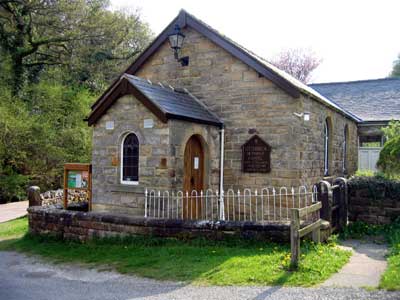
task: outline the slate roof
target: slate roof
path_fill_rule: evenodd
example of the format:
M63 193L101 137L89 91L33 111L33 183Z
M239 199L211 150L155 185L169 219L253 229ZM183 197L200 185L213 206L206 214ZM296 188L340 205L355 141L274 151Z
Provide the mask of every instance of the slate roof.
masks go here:
M125 74L122 76L125 78L150 101L161 110L163 114L169 119L178 119L189 120L195 122L221 126L223 123L215 114L210 111L197 99L186 90L174 88L169 86L164 86L159 83L154 83L136 76Z
M309 86L324 96L358 117L364 121L388 121L393 119L400 120L400 78L385 78L383 79L365 80L344 82L322 83L310 84Z

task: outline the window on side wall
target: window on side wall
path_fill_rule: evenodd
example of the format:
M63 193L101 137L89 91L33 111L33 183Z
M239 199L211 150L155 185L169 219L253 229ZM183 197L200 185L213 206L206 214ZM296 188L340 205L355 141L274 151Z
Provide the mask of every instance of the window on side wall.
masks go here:
M138 184L139 180L139 142L137 137L134 133L130 133L122 140L121 151L121 184L129 184L134 185Z
M346 124L344 127L343 137L344 135L343 144L343 161L342 170L344 174L347 174L347 169L348 151L348 138L349 134L348 131L348 127Z
M324 125L324 176L328 176L329 174L329 167L330 143L330 128L328 119L326 119Z

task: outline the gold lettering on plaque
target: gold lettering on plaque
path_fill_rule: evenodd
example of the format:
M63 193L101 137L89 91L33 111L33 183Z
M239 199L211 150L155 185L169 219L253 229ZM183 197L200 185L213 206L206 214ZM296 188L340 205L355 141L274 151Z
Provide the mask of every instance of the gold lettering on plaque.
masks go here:
M271 163L270 159L271 147L263 140L257 135L255 135L242 146L242 171L249 173L266 173L270 172L271 168Z

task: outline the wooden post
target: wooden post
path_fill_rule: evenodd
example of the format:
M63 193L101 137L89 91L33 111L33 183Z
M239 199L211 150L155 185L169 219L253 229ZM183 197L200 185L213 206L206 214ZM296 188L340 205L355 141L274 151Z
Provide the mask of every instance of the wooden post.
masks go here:
M290 228L291 250L291 268L295 269L296 268L298 267L298 263L300 255L300 237L299 233L300 225L300 221L299 210L297 209L291 209L291 223Z
M334 180L334 184L336 184L339 186L338 191L336 195L338 198L339 211L338 212L338 222L337 227L338 230L342 230L347 224L348 216L348 192L347 179L346 179L342 177L339 177Z
M344 199L343 203L344 207L343 216L343 222L344 226L342 227L346 227L348 223L348 208L349 204L348 202L349 198L348 191L348 182L346 178L344 181Z
M324 181L320 181L318 186L319 192L318 198L321 202L322 203L322 207L320 211L320 218L325 220L331 223L332 225L332 201L333 193L330 182Z
M63 198L64 209L67 209L68 203L68 172L66 167L64 165L64 175Z
M92 209L92 165L89 165L88 176L88 187L87 191L88 197L88 210L91 211Z
M320 227L319 225L317 229L316 227L316 229L312 231L312 240L316 243L320 243Z

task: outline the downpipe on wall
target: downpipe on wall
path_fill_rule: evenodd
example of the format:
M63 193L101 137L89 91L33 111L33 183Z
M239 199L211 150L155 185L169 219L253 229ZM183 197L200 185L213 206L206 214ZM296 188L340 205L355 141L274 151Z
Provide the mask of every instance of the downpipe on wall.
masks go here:
M220 220L225 220L224 207L224 139L225 131L224 133L224 128L222 125L220 132L220 171L219 188L219 192L220 196L219 200L220 214Z

